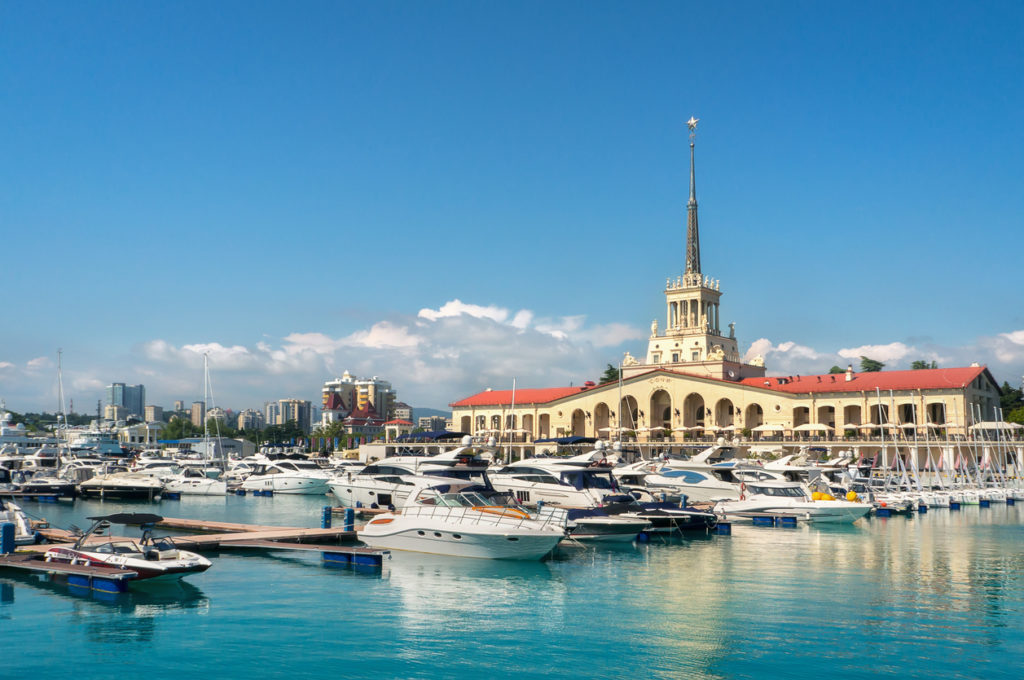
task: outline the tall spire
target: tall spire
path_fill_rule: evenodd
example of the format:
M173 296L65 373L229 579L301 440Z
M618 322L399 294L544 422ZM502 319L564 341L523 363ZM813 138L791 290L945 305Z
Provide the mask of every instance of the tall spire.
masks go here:
M701 274L699 236L697 210L697 204L695 187L694 150L695 135L698 119L692 117L686 122L690 132L690 192L688 204L687 239L686 250L685 273L697 275Z

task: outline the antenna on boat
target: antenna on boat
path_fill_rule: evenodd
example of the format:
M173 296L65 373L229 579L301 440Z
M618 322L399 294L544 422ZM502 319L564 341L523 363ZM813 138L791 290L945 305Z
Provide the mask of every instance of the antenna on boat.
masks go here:
M514 411L515 405L516 379L514 376L512 390L510 412L513 425L515 421L515 413ZM507 453L508 453L508 462L512 463L512 432L510 431ZM515 428L511 428L513 431ZM502 423L503 426L505 423Z
M207 405L213 403L212 385L210 381L208 359L208 352L203 354L204 360L204 408L209 412ZM204 413L204 456L209 460L215 460L215 456L211 453L210 448L209 419ZM223 452L220 442L221 436L219 428L219 420L215 419L217 431L217 448ZM224 469L227 467L226 460L218 460Z

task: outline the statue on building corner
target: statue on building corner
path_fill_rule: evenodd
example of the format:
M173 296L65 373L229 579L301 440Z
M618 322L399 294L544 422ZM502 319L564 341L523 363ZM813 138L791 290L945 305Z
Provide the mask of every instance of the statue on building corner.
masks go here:
M656 337L658 334L659 327L657 319L653 319L651 326L651 337Z
M731 322L728 324L729 330L729 338L731 339L735 339L735 322Z

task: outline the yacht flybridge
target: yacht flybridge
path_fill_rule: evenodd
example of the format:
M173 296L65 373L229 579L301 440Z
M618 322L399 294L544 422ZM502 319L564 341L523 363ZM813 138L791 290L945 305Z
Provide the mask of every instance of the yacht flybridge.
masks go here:
M618 499L622 494L612 473L612 468L601 449L569 457L534 457L511 463L489 475L494 489L512 493L518 501L526 505L536 505L540 502L579 507L595 507Z
M469 442L464 440L463 446L434 456L395 456L373 463L358 471L347 471L336 475L330 482L331 491L344 507L390 507L401 508L405 503L413 487L421 477L446 478L477 484L485 488L488 492L493 491L487 473L488 461L473 451Z

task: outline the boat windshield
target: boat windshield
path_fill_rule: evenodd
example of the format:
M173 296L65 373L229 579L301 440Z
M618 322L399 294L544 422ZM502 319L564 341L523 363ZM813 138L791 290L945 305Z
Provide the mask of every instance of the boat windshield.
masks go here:
M130 541L118 541L103 544L92 548L90 545L89 549L94 552L104 554L123 554L140 553L141 551L135 543Z
M578 490L588 488L614 490L617 488L610 472L608 471L599 472L591 470L575 470L562 473L561 478L563 483L571 486Z
M807 497L802 487L796 486L773 487L753 485L751 484L747 486L748 493L767 496L782 497Z

